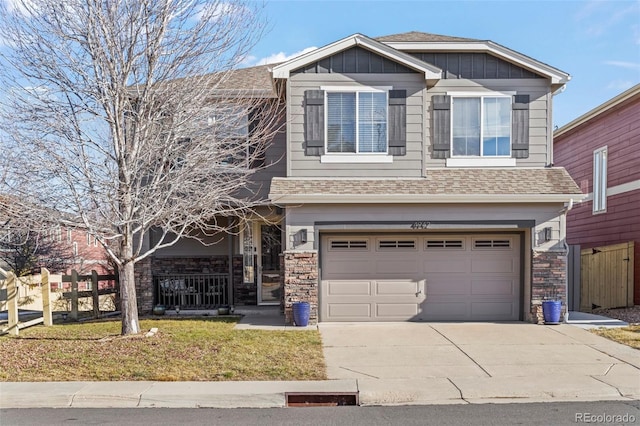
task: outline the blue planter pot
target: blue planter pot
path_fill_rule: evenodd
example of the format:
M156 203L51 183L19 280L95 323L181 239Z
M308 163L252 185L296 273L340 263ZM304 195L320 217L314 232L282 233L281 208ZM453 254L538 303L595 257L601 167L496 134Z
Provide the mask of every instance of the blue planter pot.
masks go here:
M562 310L562 305L561 301L543 301L542 305L544 320L545 324L559 324L561 316Z
M297 302L292 304L293 312L294 324L297 326L305 327L308 325L310 313L310 304L307 302Z

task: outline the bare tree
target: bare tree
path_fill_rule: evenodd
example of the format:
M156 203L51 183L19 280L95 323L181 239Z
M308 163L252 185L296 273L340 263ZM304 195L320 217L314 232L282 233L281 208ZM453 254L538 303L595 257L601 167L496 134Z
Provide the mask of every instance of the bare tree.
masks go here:
M103 245L119 270L122 305L122 334L139 333L134 264L182 238L192 238L224 231L229 221L216 220L225 216L243 216L259 201L243 196L259 159L278 127L281 104L278 97L251 90L238 90L232 83L238 66L265 26L254 4L240 1L170 0L13 0L0 8L0 36L5 41L1 59L8 65L2 72L1 138L3 151L9 156L0 189L15 200L6 214L29 221L30 228L55 215L77 220ZM151 246L146 234L153 229L157 237Z
M60 228L54 229L52 233L46 235L42 233L23 229L13 229L7 226L1 231L0 240L0 262L4 262L17 276L21 276L40 272L40 268L47 268L53 272L65 272L69 266L73 265L76 259L70 247L61 242L57 234Z

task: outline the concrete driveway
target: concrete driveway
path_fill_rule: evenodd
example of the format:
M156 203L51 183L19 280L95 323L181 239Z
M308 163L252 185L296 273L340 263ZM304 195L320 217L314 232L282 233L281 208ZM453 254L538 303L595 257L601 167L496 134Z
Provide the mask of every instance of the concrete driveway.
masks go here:
M510 402L524 398L531 400L639 399L640 395L640 351L613 342L571 325L545 326L517 322L507 323L322 323L319 326L329 379L357 379L362 405L421 403L435 403L503 401Z

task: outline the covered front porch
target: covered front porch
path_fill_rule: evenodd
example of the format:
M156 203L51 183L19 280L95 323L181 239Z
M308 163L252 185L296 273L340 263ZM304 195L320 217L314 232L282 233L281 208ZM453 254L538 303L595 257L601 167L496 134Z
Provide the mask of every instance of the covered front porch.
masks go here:
M136 264L136 282L138 289L138 304L140 312L149 313L158 304L169 310L209 310L225 307L267 305L280 306L283 292L282 233L278 218L262 218L242 222L237 220L228 227L228 231L205 237L200 240L185 238L174 245L158 251L151 257Z

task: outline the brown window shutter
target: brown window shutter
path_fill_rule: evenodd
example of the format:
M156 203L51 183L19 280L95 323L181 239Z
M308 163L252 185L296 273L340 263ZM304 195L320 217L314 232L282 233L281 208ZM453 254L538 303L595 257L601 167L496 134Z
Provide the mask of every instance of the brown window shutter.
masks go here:
M324 147L325 143L324 138L325 131L324 96L324 90L308 90L304 92L304 119L305 151L305 155L310 156L319 156L324 154Z
M433 120L432 125L433 142L432 146L433 152L433 158L438 159L444 159L450 157L451 137L450 127L451 125L451 97L444 95L436 95L432 97L432 116Z
M512 111L512 158L529 158L529 112L530 100L529 95L517 95L513 96Z
M391 90L388 94L388 133L389 137L388 144L388 150L390 155L398 156L402 156L406 155L406 101L407 95L406 90Z

